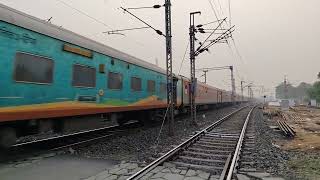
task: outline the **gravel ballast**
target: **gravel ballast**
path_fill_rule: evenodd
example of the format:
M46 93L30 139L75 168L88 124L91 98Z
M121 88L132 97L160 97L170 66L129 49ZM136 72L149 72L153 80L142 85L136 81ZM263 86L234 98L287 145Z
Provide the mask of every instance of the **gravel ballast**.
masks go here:
M261 109L256 109L254 115L255 121L255 126L257 134L257 140L255 150L255 165L257 169L264 170L274 175L280 176L286 179L308 179L311 177L306 177L301 175L295 168L293 164L298 159L312 159L316 157L319 159L319 155L312 153L297 151L288 151L280 148L276 143L279 141L290 141L290 139L284 137L282 133L269 127L272 126L276 126L276 122L272 121L265 116L264 117ZM300 164L301 167L305 165Z
M149 162L152 160L151 157L155 157L158 153L162 153L167 151L172 148L173 145L177 145L190 135L196 131L204 128L211 124L220 118L226 115L239 108L241 106L234 106L203 112L199 112L197 116L197 120L198 126L194 126L190 125L190 118L178 118L181 119L175 122L175 136L171 137L168 134L168 128L166 123L162 130L161 134L159 138L159 142L158 146L156 145L158 135L159 135L161 125L154 127L141 127L143 128L129 130L124 134L120 136L106 139L102 142L97 143L86 147L80 147L75 149L75 153L81 156L89 157L94 158L102 158L123 161L145 162Z

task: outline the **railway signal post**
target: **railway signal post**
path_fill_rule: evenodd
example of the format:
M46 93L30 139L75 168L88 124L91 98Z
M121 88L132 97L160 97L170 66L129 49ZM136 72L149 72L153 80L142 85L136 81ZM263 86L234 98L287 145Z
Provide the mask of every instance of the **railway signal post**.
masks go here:
M195 33L196 31L194 21L194 15L197 14L201 14L200 10L196 12L194 12L190 13L190 26L189 30L190 40L190 64L191 80L190 93L191 99L190 97L191 103L190 101L192 124L196 124L196 106L195 102L196 86L196 80L197 82L195 75Z

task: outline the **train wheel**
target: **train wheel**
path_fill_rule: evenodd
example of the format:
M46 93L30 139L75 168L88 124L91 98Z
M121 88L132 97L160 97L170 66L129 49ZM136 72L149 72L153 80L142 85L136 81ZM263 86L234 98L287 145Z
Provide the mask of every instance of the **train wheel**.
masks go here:
M0 147L5 148L7 148L15 144L17 139L16 130L13 128L1 128L0 131Z

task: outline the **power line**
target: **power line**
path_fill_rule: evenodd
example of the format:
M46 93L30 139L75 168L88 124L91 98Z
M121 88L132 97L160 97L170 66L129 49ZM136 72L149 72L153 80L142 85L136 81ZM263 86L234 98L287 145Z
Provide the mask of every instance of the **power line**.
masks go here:
M219 19L213 5L211 0L208 0L208 1L210 4L212 10L217 20L218 22L219 20Z
M157 9L162 7L166 5L155 5L153 6L141 7L127 8L128 10L132 10L147 9Z
M69 4L61 0L54 0L70 8L87 17L97 23L102 25L107 28L111 30L113 30L113 28L107 24L96 18L81 10L76 8ZM139 42L134 39L130 38L131 41L140 46L145 48L146 46L140 42Z
M218 25L211 33L203 42L204 43L200 43L202 44L197 48L197 51L201 49L204 45L215 32L223 23L226 19L225 17L222 21L217 20L219 21L219 24Z
M128 9L121 7L120 7L123 11L129 14L134 17L138 20L152 29L159 35L166 37L167 36L163 34L162 31L159 30L155 28L149 24L148 23L137 16L129 11L128 10Z
M61 0L54 0L58 2L59 2L72 9L85 16L104 26L112 30L112 28L110 26L103 22L91 16L83 11L80 10Z
M228 0L229 4L228 2L229 6L229 23L231 27L231 0Z
M219 19L219 18L212 2L213 1L214 3L214 0L208 0L208 1L213 12L217 20ZM221 28L226 28L222 25L221 24ZM227 23L227 22L226 21L226 23ZM222 26L223 26L224 27L222 27Z
M224 14L221 4L220 0L216 0L218 1L219 8L220 6L221 15L224 16Z
M208 51L209 48L215 44L220 42L221 40L225 40L230 37L230 36L234 30L233 28L235 27L233 25L232 27L228 29L228 30L223 33L218 37L216 39L212 40L211 41L207 46L206 44L203 48L201 44L201 46L197 48L196 55L197 56L203 52L206 51ZM214 34L214 31L213 32Z
M124 35L125 37L125 34L119 32L127 31L136 30L147 29L151 27L138 27L136 28L128 28L124 29L114 30L104 32L102 33L107 33L109 35L115 35L113 34L120 35Z
M183 64L185 60L185 57L187 53L188 47L189 49L190 42L188 42L187 46L184 53L183 58L181 62L179 70L178 75L180 74L182 67Z
M231 37L234 47L239 58L239 60L243 62L243 60L241 55L237 47L237 46L233 37Z

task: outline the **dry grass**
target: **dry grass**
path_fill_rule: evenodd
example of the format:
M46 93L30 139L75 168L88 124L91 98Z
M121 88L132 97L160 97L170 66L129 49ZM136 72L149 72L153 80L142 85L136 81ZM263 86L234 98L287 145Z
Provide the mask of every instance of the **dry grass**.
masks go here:
M296 159L289 161L288 166L289 164L290 169L292 169L297 174L299 179L315 180L319 180L320 178L320 160L318 156L309 156L307 157Z

